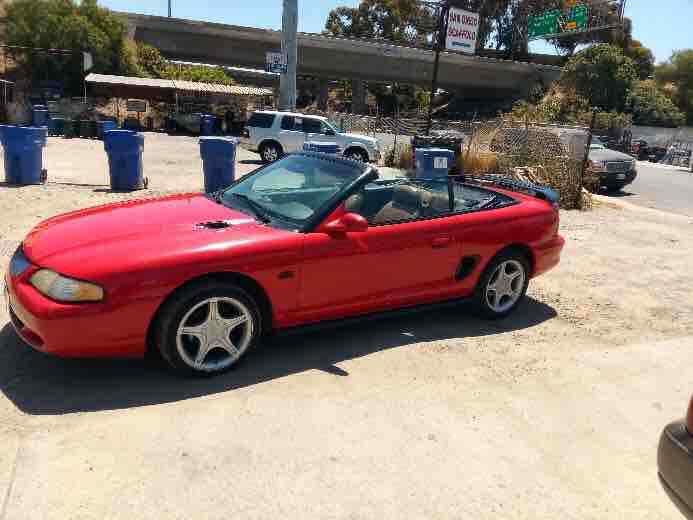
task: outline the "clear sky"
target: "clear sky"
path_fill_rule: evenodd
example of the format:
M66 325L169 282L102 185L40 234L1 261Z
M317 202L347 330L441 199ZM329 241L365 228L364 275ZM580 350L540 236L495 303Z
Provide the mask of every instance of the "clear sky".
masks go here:
M674 49L693 48L693 0L660 0L656 3L649 0L628 0L625 14L633 20L634 37L654 51L657 61L665 61ZM282 0L172 0L173 16L177 17L264 28L279 29L281 25ZM326 18L330 10L339 5L357 5L359 0L299 0L299 30L305 32L319 32L323 29ZM167 16L167 0L99 0L101 5L116 10L127 11ZM532 45L532 49L541 52L552 52L550 47L538 43Z

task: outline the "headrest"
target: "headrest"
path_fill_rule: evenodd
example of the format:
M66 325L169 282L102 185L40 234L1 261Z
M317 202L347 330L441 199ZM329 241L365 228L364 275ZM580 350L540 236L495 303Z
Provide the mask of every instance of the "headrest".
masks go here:
M420 191L416 188L410 185L402 184L404 185L395 185L393 192L393 203L402 206L409 208L414 208L418 209L420 206Z

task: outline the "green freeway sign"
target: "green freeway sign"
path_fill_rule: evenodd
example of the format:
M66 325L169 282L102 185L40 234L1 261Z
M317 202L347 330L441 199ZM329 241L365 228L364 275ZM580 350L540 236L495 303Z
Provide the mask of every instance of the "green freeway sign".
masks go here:
M562 11L557 9L546 11L536 16L530 16L528 19L528 37L530 40L558 34L567 33L586 29L588 25L588 6L580 4L566 11Z

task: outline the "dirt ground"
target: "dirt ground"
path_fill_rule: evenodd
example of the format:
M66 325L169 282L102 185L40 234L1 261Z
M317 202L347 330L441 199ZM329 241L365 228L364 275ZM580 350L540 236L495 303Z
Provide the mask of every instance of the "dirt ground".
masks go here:
M11 330L4 308L0 316L0 520L36 518L376 518L677 519L680 515L660 488L656 473L656 445L662 426L682 415L693 387L693 295L690 289L690 258L693 253L693 219L618 203L601 204L589 212L563 212L561 229L567 241L560 267L531 283L527 303L509 318L489 323L469 316L464 307L323 332L275 339L249 355L237 369L220 378L199 381L174 378L161 366L144 362L64 361L43 356L22 345ZM0 185L0 263L4 266L17 243L35 223L56 213L121 198L200 189L202 181L196 143L188 137L147 136L145 167L152 190L126 195L107 191L105 161L97 142L51 140L46 155L51 184L39 187L13 188ZM245 152L241 161L256 159Z

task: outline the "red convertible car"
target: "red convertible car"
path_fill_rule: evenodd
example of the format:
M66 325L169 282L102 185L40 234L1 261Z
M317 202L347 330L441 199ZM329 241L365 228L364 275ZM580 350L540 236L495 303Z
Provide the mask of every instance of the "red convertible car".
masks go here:
M171 367L190 374L217 374L230 368L267 333L299 326L451 300L471 299L480 313L488 317L503 317L512 312L524 297L529 280L557 265L564 242L558 233L559 217L555 192L536 186L492 179L472 183L443 180L381 180L372 165L314 153L298 153L259 169L214 195L190 194L118 203L69 213L46 220L31 231L13 256L5 281L11 321L20 337L35 349L62 357L141 357L150 349L158 349Z

